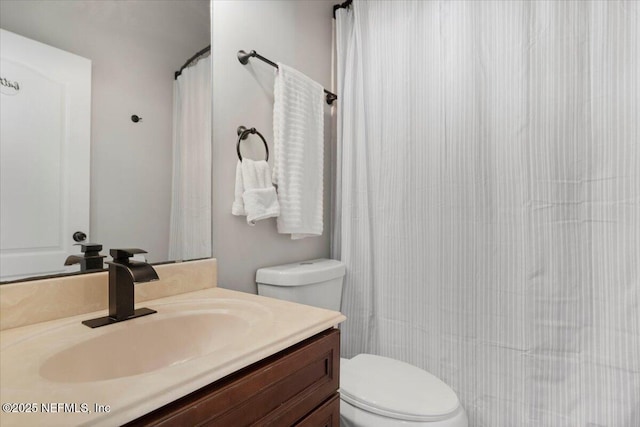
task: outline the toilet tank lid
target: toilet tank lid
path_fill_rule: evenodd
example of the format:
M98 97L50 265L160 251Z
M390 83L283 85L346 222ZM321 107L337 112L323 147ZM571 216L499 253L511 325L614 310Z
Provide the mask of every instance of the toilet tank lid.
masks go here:
M342 399L351 404L364 410L387 417L408 421L432 422L450 418L458 413L460 405L458 397L450 387L434 375L415 366L394 359L368 354L360 354L345 362L341 361L340 384L340 394Z
M260 284L266 284L280 286L298 286L321 282L344 277L346 269L345 265L340 261L328 259L316 259L283 265L261 268L257 270L256 277L256 282Z

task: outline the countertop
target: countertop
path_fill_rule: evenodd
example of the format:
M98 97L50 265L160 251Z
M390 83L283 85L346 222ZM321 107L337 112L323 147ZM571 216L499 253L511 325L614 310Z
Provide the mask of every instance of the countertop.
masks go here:
M82 382L53 381L41 375L41 368L47 359L61 351L121 328L131 327L132 322L153 322L155 314L95 329L88 328L80 321L106 315L104 311L87 314L5 330L0 333L0 398L3 408L0 418L1 426L26 425L69 426L76 425L107 426L120 425L152 411L240 369L265 358L344 321L345 317L338 312L219 288L211 288L144 302L135 306L154 308L160 313L176 309L181 304L214 304L218 307L237 304L253 307L250 329L232 342L208 354L183 360L153 371L111 379ZM116 358L126 365L128 355L134 348L107 349L108 357ZM96 373L100 371L100 363L95 363Z

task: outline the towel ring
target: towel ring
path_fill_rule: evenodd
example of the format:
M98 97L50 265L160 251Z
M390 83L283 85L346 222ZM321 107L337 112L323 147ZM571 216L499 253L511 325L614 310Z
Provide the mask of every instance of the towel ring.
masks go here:
M269 151L267 143L265 139L260 132L259 132L254 128L247 128L243 126L239 126L237 129L238 139L236 147L237 154L240 161L242 162L242 157L240 149L240 145L241 141L246 139L249 134L257 134L263 142L266 152L266 156L265 161L268 161L269 157Z

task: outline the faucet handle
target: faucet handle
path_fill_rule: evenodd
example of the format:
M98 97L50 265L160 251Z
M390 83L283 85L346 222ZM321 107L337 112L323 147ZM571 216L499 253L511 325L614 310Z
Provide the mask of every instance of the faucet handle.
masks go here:
M88 257L89 256L94 255L99 255L99 253L103 248L102 244L94 243L86 243L82 242L84 243L79 243L73 244L81 247L81 252L86 253Z
M129 257L133 257L136 254L147 253L147 251L141 249L133 248L129 248L125 249L110 249L110 254L115 261L127 261Z

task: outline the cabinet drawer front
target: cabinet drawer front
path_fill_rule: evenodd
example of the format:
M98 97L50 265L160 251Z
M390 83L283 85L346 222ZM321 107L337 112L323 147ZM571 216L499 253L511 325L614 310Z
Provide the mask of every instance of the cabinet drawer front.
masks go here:
M340 427L340 402L339 395L336 393L321 406L306 417L300 422L296 424L296 427Z
M228 427L259 425L287 426L293 425L335 393L339 386L339 329L330 329L294 346L218 381L134 421L130 425L157 425L164 426L187 425L193 426L200 425Z

